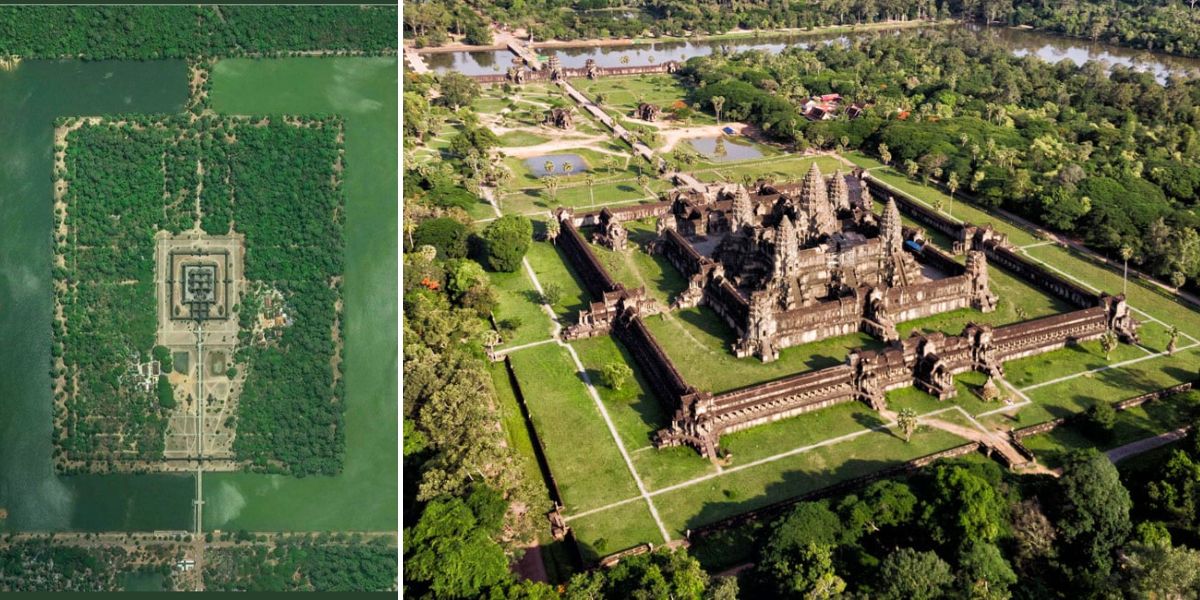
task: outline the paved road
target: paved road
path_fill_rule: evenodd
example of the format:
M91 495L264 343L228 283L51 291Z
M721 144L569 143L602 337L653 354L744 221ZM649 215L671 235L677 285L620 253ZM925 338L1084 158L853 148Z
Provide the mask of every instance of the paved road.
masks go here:
M1181 439L1187 435L1189 427L1183 427L1156 436L1136 441L1107 451L1106 454L1112 463L1116 463L1129 457L1155 449Z

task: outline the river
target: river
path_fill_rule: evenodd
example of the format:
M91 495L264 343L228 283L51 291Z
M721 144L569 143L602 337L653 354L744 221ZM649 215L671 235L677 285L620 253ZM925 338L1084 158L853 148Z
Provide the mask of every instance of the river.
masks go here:
M902 30L881 30L844 34L794 34L732 40L688 42L667 42L622 46L539 49L539 53L547 56L557 55L565 68L581 68L590 58L602 67L635 66L674 60L681 62L693 57L710 55L719 49L728 52L759 50L776 53L790 47L808 48L821 43L845 43L854 37L895 33ZM989 35L1018 56L1033 54L1052 64L1067 59L1079 65L1091 60L1101 61L1110 66L1121 65L1153 73L1160 84L1173 74L1188 76L1200 75L1200 59L1181 57L1121 47L1110 44L1060 36L1025 29L987 28L973 24L943 26L973 31L981 35ZM503 73L512 63L513 55L507 51L431 53L422 55L426 63L434 72L455 70L468 75Z

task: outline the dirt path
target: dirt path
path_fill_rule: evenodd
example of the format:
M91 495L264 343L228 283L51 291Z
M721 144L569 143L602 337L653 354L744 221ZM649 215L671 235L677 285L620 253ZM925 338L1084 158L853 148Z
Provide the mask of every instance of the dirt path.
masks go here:
M566 140L556 140L531 146L511 147L499 148L502 152L509 156L519 158L527 158L565 150L578 150L581 146L596 152L618 156L627 156L626 153L616 151L591 145L610 140L608 136L593 136L586 139L573 138Z
M919 418L919 423L940 429L968 440L978 442L991 449L1003 455L1009 464L1024 466L1023 472L1030 473L1055 474L1034 461L1030 462L1002 435L995 432L986 431L981 424L976 423L977 428L967 427L932 417ZM878 412L883 417L891 421L898 421L898 413L889 409L885 409ZM970 420L975 421L968 413L962 411Z
M729 127L740 134L742 130L749 125L738 122L729 122L719 125L712 125L689 127L673 129L661 129L658 134L663 137L665 142L658 152L665 153L673 149L680 141L688 139L721 135L725 127Z
M1181 427L1181 428L1120 446L1106 451L1107 456L1111 462L1116 463L1129 457L1161 447L1186 437L1190 427Z

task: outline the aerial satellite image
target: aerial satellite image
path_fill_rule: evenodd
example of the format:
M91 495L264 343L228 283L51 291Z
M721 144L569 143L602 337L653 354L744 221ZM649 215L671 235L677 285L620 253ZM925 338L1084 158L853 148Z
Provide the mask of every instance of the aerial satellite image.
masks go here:
M0 591L398 591L398 468L398 8L394 6L178 6L25 6L0 8L0 286L0 356L7 369L0 379Z
M1180 0L499 0L411 0L402 4L402 210L401 593L410 598L726 599L743 598L1196 598L1200 593L1200 167L1200 6ZM197 272L193 297L183 274L183 306L220 316L220 254L179 258ZM254 401L236 373L210 411ZM189 442L188 425L166 422L168 450ZM224 440L218 421L198 437L218 453ZM168 232L155 238L165 251L193 240ZM205 336L219 353L220 324L205 320Z

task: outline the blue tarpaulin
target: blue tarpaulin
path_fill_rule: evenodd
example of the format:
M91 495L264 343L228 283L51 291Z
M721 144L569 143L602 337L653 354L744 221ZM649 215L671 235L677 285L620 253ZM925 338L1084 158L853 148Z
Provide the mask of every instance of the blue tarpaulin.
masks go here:
M730 127L727 126L723 128L724 133L731 135L735 134L736 132Z
M918 244L912 240L906 240L905 242L906 246L915 252L919 252L922 250L922 246Z

